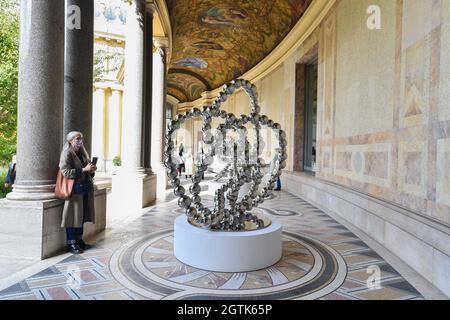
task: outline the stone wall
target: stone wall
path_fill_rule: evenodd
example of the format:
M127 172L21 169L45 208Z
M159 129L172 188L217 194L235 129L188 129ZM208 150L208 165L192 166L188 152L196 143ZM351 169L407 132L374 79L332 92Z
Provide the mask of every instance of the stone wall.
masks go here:
M394 203L437 221L450 225L450 94L450 0L427 1L419 0L339 0L309 38L275 70L255 83L259 91L262 113L280 123L288 135L288 159L287 170L294 171L299 169L301 151L294 149L302 143L302 116L301 95L297 91L299 77L295 70L309 58L314 47L318 47L319 74L318 103L318 132L317 177L346 186ZM223 108L238 115L248 113L249 107L244 92L239 92L224 104ZM369 16L365 9L374 4L381 8L381 30L371 30L365 25Z
M450 1L423 1L419 0L401 1L381 1L347 0L339 2L326 20L323 34L320 82L325 85L319 89L323 100L320 109L319 153L320 167L317 177L332 181L389 201L447 224L450 224L450 150L449 146L450 130L449 101L450 80L449 76L450 10ZM365 8L375 3L381 8L382 30L369 30L366 26ZM327 83L335 88L327 88ZM328 54L328 43L331 47Z

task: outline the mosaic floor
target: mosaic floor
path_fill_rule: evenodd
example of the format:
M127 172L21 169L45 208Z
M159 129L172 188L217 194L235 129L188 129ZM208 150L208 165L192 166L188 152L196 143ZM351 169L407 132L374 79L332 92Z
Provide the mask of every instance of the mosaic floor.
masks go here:
M212 299L411 299L423 299L419 292L410 284L391 266L349 230L320 210L299 198L284 192L277 192L272 199L265 202L258 210L283 223L284 232L283 257L277 264L266 269L244 273L224 273L201 270L185 265L173 256L173 220L183 212L178 208L176 200L172 196L165 202L150 209L145 215L126 225L108 230L95 244L94 248L81 255L73 255L58 263L0 292L0 299ZM374 272L379 272L379 282L370 281ZM212 197L202 194L205 205L212 201Z

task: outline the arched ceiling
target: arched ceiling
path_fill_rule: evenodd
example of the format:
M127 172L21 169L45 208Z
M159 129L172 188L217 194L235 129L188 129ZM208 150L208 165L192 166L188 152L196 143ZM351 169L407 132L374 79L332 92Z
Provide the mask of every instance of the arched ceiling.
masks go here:
M231 80L240 76L257 64L273 50L296 24L312 0L166 0L171 19L173 38L172 51L168 74L168 85L167 92L182 102L193 101L200 98L202 92L214 89Z

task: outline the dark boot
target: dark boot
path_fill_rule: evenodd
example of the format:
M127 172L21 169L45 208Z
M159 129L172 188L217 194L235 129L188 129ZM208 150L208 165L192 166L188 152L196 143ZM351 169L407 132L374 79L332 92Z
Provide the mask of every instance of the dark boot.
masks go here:
M91 248L92 246L88 244L85 243L82 239L78 239L77 241L76 239L76 243L79 247L80 248L84 251L85 251Z
M83 250L76 244L78 243L69 243L68 246L68 251L73 254L79 254L83 253Z

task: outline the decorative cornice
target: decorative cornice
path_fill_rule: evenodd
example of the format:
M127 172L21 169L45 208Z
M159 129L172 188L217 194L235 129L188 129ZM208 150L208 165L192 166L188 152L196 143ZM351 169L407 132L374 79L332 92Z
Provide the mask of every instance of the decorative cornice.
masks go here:
M159 47L157 48L162 48L167 49L169 46L169 41L167 37L153 37L153 42L154 46Z
M123 91L123 87L122 85L106 82L99 82L93 84L93 89L96 90L102 90L109 91L107 90L114 91Z
M124 35L116 34L111 33L102 31L95 31L94 34L94 38L97 39L101 38L106 40L109 41L114 41L118 43L124 43L126 39Z
M336 0L313 0L303 15L294 27L273 51L254 67L243 75L239 77L250 81L255 82L266 76L278 67L307 39L319 25L323 20L336 2ZM211 91L202 92L202 97L192 102L189 102L189 105L196 106L200 106L204 103L205 99L204 97L214 97L215 98L222 88L221 86Z
M188 75L193 77L200 81L205 87L207 91L211 91L211 88L208 82L203 77L196 73L190 70L178 68L172 68L167 72L170 74L179 73Z
M167 102L168 102L174 106L175 106L176 108L179 103L179 99L178 99L172 95L168 94L167 97Z
M176 85L171 83L167 83L167 87L173 88L179 91L188 99L189 99L189 96L188 93L185 91L186 90ZM176 98L179 100L181 99Z
M185 103L180 103L178 104L177 113L185 112L190 110L195 106L195 102L183 102Z

